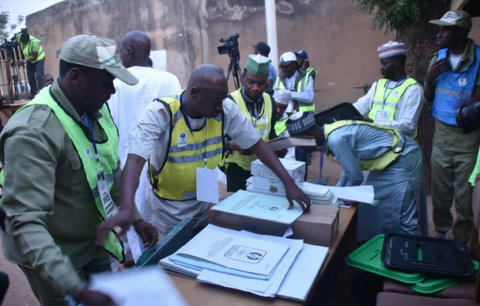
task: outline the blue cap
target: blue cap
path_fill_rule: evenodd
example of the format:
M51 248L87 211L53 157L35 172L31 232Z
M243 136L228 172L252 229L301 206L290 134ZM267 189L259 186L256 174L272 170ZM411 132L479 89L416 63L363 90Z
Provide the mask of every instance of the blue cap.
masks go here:
M296 55L301 57L305 59L308 59L308 54L305 50L301 50L295 53Z

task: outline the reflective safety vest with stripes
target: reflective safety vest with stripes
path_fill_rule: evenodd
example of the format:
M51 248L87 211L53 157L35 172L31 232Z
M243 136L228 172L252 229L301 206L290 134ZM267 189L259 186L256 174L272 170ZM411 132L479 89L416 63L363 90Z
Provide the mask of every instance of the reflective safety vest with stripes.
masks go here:
M286 123L288 121L289 117L284 113L281 118L278 119L275 123L274 129L275 133L275 136L278 137L287 130Z
M271 99L269 94L265 93L262 94L263 100L262 107L258 116L258 118L250 113L250 111L243 97L241 92L243 89L241 88L231 93L231 97L249 121L260 133L262 139L266 141L269 139L269 134L271 130L273 108ZM243 155L237 151L233 151L224 161L228 166L228 163L235 163L243 169L249 171L250 171L251 162L258 158L255 154L249 155Z
M474 57L473 61L466 66L463 71L456 71L448 70L441 73L436 79L435 94L431 110L431 116L448 125L458 126L456 119L456 110L465 102L469 100L474 92L478 80L476 80L478 72L480 68L480 46L475 46ZM437 52L437 61L448 57L447 49L442 49Z
M18 35L17 36L17 41L24 55L25 59L29 59L32 55L32 42L35 42L34 41L39 43L39 48L38 52L37 57L34 61L31 62L32 64L41 60L45 58L45 54L43 49L41 45L40 46L41 40L38 39L31 35L29 41L25 43L20 42L20 38L21 34L20 34Z
M308 80L308 77L311 76L314 81L315 81L318 74L318 72L315 68L311 67L308 67L306 70L306 74L305 79Z
M298 92L303 92L308 81L309 75L312 73L308 74L303 74L299 70L299 74L295 84L295 91ZM298 111L302 111L304 112L311 111L315 111L315 103L309 104L294 100L295 104L295 107L298 103ZM281 77L277 76L274 86L275 91L276 90L285 88L285 84Z
M404 137L401 133L394 129L385 127L372 123L364 121L348 120L341 120L333 123L324 125L324 131L326 148L326 153L330 154L328 147L328 137L330 133L339 128L350 125L368 125L373 127L379 129L389 132L394 137L393 143L391 149L387 151L382 155L372 159L366 160L360 160L360 165L363 170L372 171L381 171L385 169L400 157L405 143Z
M170 114L170 138L165 159L157 172L154 173L149 160L149 177L154 191L160 198L179 201L192 199L196 199L196 167L206 167L210 169L215 169L223 158L223 112L214 118L206 118L205 125L201 128L197 130L190 130L185 119L180 100L181 96L180 93L174 96L164 98L155 101L163 104Z
M401 84L394 88L386 88L387 84L390 80L383 78L378 80L376 86L375 93L371 109L368 115L369 119L375 120L375 115L378 110L388 110L389 112L388 121L393 122L395 117L394 117L398 104L401 98L409 86L414 85L419 83L414 79L408 76Z
M45 88L30 102L22 108L38 105L45 105L49 107L57 118L71 140L82 162L83 168L95 202L96 208L99 213L100 221L104 221L107 217L106 213L99 195L97 174L99 169L97 161L93 153L93 145L77 122L68 114L64 110L52 97L48 88ZM103 143L96 143L97 150L99 155L100 163L103 168L109 191L111 191L113 184L113 171L118 167L118 132L107 106L105 104L100 110L102 117L98 119L98 122L108 137L107 141ZM111 230L107 237L104 248L109 253L122 263L124 259L123 245ZM3 179L3 170L1 177ZM88 203L84 205L93 205Z

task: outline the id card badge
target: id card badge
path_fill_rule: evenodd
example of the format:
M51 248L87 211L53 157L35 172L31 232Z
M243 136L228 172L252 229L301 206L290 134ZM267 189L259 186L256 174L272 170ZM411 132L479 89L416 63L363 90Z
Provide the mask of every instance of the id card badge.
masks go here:
M106 180L103 168L102 168L98 170L97 175L97 185L99 194L101 201L106 213L107 218L111 217L111 216L117 212L117 208L113 201L113 200L108 189L108 184Z
M386 124L388 121L390 111L388 110L377 110L375 113L375 118L374 123L379 124Z
M217 173L215 169L211 169L198 167L196 169L196 194L197 200L207 202L218 204L219 200L218 181Z
M262 116L261 119L262 124L266 125L267 123L268 125L268 117L266 116Z

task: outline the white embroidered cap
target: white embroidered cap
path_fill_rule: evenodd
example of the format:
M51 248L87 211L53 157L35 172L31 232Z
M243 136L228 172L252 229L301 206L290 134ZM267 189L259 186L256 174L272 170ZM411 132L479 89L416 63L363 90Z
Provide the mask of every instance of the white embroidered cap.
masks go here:
M382 45L377 48L378 54L380 59L391 57L393 56L404 55L406 54L405 47L404 43L402 42L390 41Z

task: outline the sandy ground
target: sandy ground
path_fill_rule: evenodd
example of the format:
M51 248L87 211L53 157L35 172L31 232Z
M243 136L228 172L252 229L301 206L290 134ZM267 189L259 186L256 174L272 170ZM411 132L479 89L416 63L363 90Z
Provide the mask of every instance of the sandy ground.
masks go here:
M39 304L31 291L27 281L20 269L3 258L3 251L0 251L0 271L6 272L9 276L10 280L10 286L3 304L5 306L30 306L39 305ZM323 176L329 178L328 185L334 185L338 179L342 168L334 161L325 157L324 162ZM308 178L307 180L310 181L315 178L319 177L320 170L319 153L315 152L312 158L312 163L309 167ZM429 197L428 201L429 209L429 226L431 234L433 233L433 223L431 219L431 201ZM225 186L220 186L220 191L225 191Z

